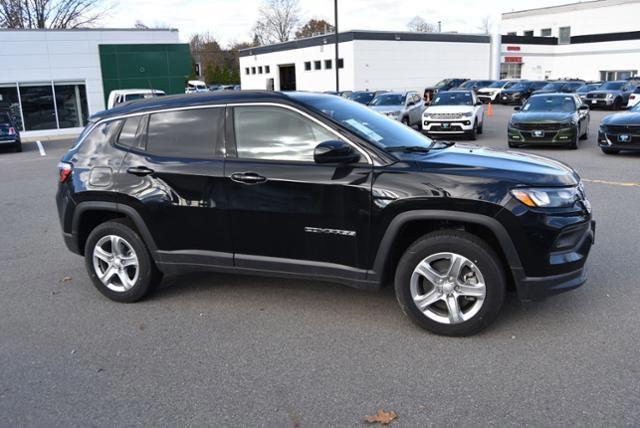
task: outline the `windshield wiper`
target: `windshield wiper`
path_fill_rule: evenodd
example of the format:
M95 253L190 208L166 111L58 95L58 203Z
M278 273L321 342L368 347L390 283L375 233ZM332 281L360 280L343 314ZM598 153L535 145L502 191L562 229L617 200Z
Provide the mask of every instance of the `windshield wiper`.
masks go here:
M397 152L399 151L409 153L427 153L433 149L441 149L453 146L456 142L448 141L434 140L427 146L395 146L386 148L386 152ZM440 148L435 146L440 145Z

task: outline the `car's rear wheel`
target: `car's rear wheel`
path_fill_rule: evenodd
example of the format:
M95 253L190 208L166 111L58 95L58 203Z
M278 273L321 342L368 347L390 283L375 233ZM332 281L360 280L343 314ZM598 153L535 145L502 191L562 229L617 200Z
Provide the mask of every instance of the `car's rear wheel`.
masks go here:
M601 149L603 153L608 155L617 154L619 153L619 150L615 149L601 148Z
M127 223L118 221L111 221L99 225L90 233L85 246L85 264L90 277L95 287L104 295L112 300L120 302L134 302L140 300L161 281L162 275L158 270L140 236Z
M497 317L505 296L505 276L498 257L492 249L482 240L474 235L459 231L449 230L435 232L425 235L410 246L401 258L398 264L395 277L395 289L397 298L404 313L417 325L433 333L452 336L464 336L474 334L486 327Z

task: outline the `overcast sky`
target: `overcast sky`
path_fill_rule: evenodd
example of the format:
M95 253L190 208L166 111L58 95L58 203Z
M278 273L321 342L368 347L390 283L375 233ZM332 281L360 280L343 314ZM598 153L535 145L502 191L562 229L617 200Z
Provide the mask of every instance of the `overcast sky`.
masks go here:
M339 0L339 31L355 29L401 31L407 29L407 24L414 16L418 15L433 23L442 21L442 31L478 32L483 17L511 11L569 3L574 0L458 0ZM247 41L251 39L251 28L258 17L258 9L263 0L138 0L134 1L121 1L103 24L109 27L131 27L138 19L149 25L167 25L180 30L182 40L188 40L190 35L196 32L210 32L224 44L234 41ZM333 22L333 0L300 0L301 11L304 19L322 18Z

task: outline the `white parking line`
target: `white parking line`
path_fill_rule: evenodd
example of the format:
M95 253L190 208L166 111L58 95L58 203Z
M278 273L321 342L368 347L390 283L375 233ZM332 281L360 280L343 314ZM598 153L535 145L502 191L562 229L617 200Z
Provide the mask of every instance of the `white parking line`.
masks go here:
M601 184L617 186L628 187L640 187L640 183L630 182L620 182L603 180L595 179L583 179L583 181L597 184Z
M40 155L41 156L46 156L46 153L42 143L39 140L35 142L37 144Z

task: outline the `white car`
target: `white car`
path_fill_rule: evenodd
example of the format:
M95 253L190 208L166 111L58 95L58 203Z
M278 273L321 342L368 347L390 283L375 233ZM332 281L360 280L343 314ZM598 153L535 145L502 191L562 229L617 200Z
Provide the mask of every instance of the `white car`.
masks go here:
M186 94L200 92L208 92L209 90L205 82L197 80L191 80L187 82L187 87L186 85L185 92Z
M484 109L483 104L472 91L464 90L453 90L449 91L439 92L433 102L424 112L422 118L422 128L424 133L428 135L465 135L470 139L475 140L477 134L483 133Z
M477 95L480 101L487 103L491 102L495 103L502 90L507 89L516 84L518 80L500 80L495 82L489 86L478 90Z
M111 91L108 98L107 109L110 109L118 105L126 102L135 100L152 98L166 95L164 91L155 89L123 89L121 90L115 90Z
M635 89L635 90L631 95L630 93L629 100L627 106L628 110L629 109L640 103L640 86Z

